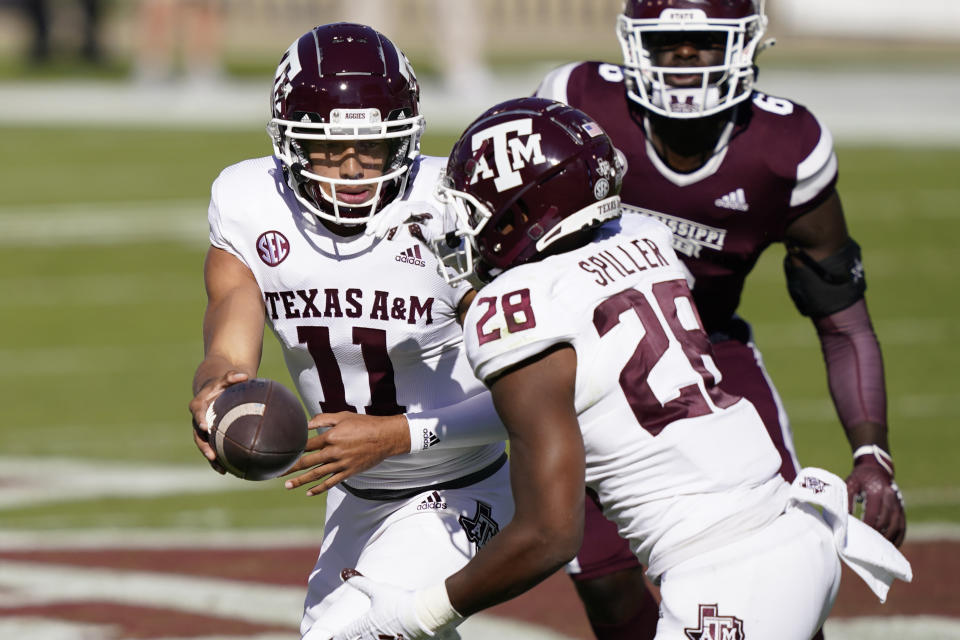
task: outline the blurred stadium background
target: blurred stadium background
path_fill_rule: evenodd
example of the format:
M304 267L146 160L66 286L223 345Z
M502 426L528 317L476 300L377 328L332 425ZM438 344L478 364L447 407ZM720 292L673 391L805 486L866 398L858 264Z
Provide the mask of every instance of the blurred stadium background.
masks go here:
M222 168L241 159L270 153L264 129L274 66L289 43L312 25L339 20L367 22L390 36L411 58L423 86L423 109L429 123L424 152L444 156L461 129L491 103L531 92L546 69L573 59L620 60L613 25L622 0L220 0L115 0L97 4L96 47L88 46L82 1L47 1L47 49L35 38L36 1L0 0L0 405L6 409L0 437L0 549L131 537L145 541L242 538L280 530L302 542L319 539L323 502L284 491L279 483L250 483L214 475L194 451L186 408L193 369L201 357L200 322L204 301L201 267L206 245L206 205L210 183ZM841 166L840 188L852 233L865 249L871 311L885 353L892 444L910 521L908 540L959 538L960 492L957 373L960 343L956 237L960 236L960 118L960 4L954 0L855 0L773 0L767 7L777 45L761 56L760 89L807 104L835 134ZM797 314L785 291L778 248L773 247L749 280L742 313L751 320L792 420L801 460L846 475L850 454L830 404L817 341L809 322ZM12 578L11 563L0 560L0 637L79 638L74 629L47 633L3 618L9 594L34 593ZM262 374L290 383L272 338L268 335ZM960 638L955 625L914 637Z

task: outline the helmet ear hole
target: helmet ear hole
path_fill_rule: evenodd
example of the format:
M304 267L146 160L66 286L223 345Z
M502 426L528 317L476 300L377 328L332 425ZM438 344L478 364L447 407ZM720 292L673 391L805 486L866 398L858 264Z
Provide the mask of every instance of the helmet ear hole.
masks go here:
M507 236L517 229L522 228L526 225L530 218L528 205L522 199L517 201L497 219L494 230L502 236Z
M501 215L494 226L495 232L503 236L509 235L518 225L515 224L515 210L511 210Z

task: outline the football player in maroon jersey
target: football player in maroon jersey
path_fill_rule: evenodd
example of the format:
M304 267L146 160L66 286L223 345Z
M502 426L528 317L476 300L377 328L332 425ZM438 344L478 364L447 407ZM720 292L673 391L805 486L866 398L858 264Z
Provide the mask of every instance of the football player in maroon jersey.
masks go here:
M763 250L778 241L786 248L784 267L788 289L800 313L811 318L822 346L831 394L853 454L852 470L847 479L850 507L863 502L863 519L895 544L903 543L906 525L902 497L895 483L887 433L885 388L881 353L866 306L864 270L859 247L848 233L837 189L837 162L830 133L810 111L787 99L767 95L754 88L755 66L767 20L760 0L628 0L616 24L624 58L623 65L585 62L567 64L546 75L536 94L565 102L594 116L628 160L628 170L621 195L625 209L662 219L674 232L674 246L695 277L693 294L716 353L724 390L749 398L758 409L782 458L781 475L791 481L799 469L784 408L765 370L749 324L736 313L745 281ZM588 501L584 547L570 570L598 638L650 638L658 613L633 556L594 504Z

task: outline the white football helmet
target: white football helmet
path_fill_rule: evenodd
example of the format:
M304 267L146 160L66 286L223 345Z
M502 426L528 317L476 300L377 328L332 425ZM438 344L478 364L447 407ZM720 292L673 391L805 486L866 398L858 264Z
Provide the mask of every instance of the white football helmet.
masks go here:
M763 0L627 0L617 23L617 35L622 49L628 97L653 113L672 118L700 118L726 110L750 96L755 78L755 60L767 23ZM667 77L678 74L678 67L656 66L650 44L651 37L677 32L715 33L726 40L722 64L711 66L683 67L683 75L700 74L698 85L672 86Z

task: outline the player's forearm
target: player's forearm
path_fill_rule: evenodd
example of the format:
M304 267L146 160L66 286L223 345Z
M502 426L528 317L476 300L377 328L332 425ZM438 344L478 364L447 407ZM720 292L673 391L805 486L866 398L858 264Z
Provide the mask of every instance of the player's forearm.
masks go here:
M507 433L496 411L489 392L486 391L453 405L406 414L410 438L410 451L414 453L422 450L438 448L459 448L482 445L505 440Z
M467 616L520 595L554 573L577 554L580 544L582 527L548 527L511 522L466 566L445 581L451 604L460 614Z
M257 367L246 364L236 362L224 356L216 354L208 354L197 368L194 376L192 385L193 393L196 394L204 387L212 381L220 379L226 374L231 371L246 373L248 376L252 377L256 375Z
M872 445L876 445L885 451L889 452L889 447L887 429L886 425L870 422L864 422L852 425L844 425L844 430L852 451L856 451L863 446Z
M888 451L886 416L886 395L881 351L868 314L865 301L861 299L853 305L839 312L813 320L819 336L826 366L830 391L841 422L853 450L867 444L875 444Z
M543 408L539 411L520 407L529 404L517 398L513 406L503 398L512 382L523 391L525 378L516 372L510 379L504 378L494 384L493 395L511 427L511 484L515 506L514 516L510 523L477 553L475 558L446 582L451 602L459 613L467 615L517 596L552 574L576 555L582 542L584 505L584 453L575 416ZM515 420L523 420L522 426L517 428Z

